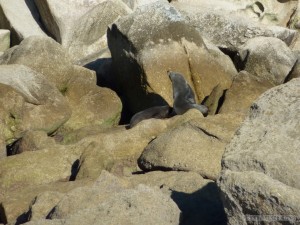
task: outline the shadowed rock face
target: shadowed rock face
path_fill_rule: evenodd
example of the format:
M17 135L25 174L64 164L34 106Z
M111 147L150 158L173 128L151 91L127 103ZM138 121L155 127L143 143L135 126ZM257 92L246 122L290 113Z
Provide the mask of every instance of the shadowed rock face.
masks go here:
M231 60L218 49L204 42L198 30L188 24L187 22L178 11L167 3L158 3L145 6L138 9L133 13L121 19L108 29L108 42L110 50L112 54L112 62L115 69L115 78L119 92L122 93L124 103L132 114L154 106L170 104L168 105L173 105L172 91L171 83L167 71L177 71L185 76L185 78L195 93L195 99L197 103L201 102L205 97L209 96L214 89L219 89L218 94L211 98L212 105L216 105L223 92L230 86L232 79L236 72ZM211 114L214 114L216 110L215 106L211 106ZM143 29L146 32L138 32Z

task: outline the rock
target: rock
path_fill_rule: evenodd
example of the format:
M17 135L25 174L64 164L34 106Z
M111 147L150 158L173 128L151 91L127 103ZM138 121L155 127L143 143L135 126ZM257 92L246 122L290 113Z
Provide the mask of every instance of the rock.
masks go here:
M95 53L107 46L106 41L106 30L108 25L112 23L120 17L126 15L132 11L120 0L109 0L81 1L77 0L72 2L50 1L42 2L35 0L37 6L41 15L41 18L47 29L64 48L67 48L73 60L76 61L87 56Z
M102 182L96 183L94 187L84 189L76 189L66 195L54 209L53 213L50 216L51 219L62 219L63 224L92 224L94 220L101 221L100 225L109 223L116 224L178 224L179 222L180 211L176 205L168 195L164 194L158 189L151 188L144 185L140 185L136 188L128 189L119 184L119 188L115 186L119 181L114 178L113 185L105 186L106 184L102 185Z
M1 29L0 30L0 51L3 52L7 50L10 46L10 32L9 30Z
M35 37L26 38L19 46L9 50L1 57L2 64L20 64L25 65L43 74L45 78L51 82L53 82L60 91L67 99L72 110L71 118L62 130L68 131L93 124L103 124L106 126L118 124L121 112L121 102L115 93L110 90L96 86L96 74L92 71L72 64L69 54L57 43L53 40L49 38ZM35 56L39 54L39 58ZM103 105L108 106L109 107L103 107Z
M194 171L200 174L202 176L214 180L218 178L221 168L221 160L226 144L229 142L241 120L230 115L219 115L210 117L193 120L176 127L169 131L162 134L152 141L146 148L138 160L139 167L146 171L160 169L167 170Z
M287 82L294 78L299 78L300 76L300 51L295 51L294 54L296 55L297 59L297 61L294 66L292 70L286 78L286 82Z
M31 202L30 208L28 214L28 220L33 221L35 221L41 219L45 219L47 216L51 211L59 202L64 196L64 194L56 191L46 191L36 196L32 203Z
M0 136L3 136L7 144L11 143L15 140L22 137L25 131L30 130L41 130L46 132L49 134L56 130L69 119L71 113L68 104L59 91L40 74L25 66L21 65L2 65L0 68L0 81L1 89L0 96L1 106L0 108L2 117L0 121L1 131Z
M233 139L227 147L222 160L222 175L219 180L219 185L222 191L223 200L229 220L229 224L246 224L247 219L256 216L270 215L295 216L300 214L300 206L299 191L300 185L299 168L299 157L300 113L300 79L296 78L283 85L271 89L264 93L251 107L250 113L237 132Z
M169 172L155 171L148 173L126 177L125 180L136 186L139 184L144 184L153 187L158 187L167 194L171 190L171 197L182 211L180 224L187 225L202 223L200 224L226 224L226 217L219 194L218 186L212 180L203 179L198 173L190 172L171 171Z
M74 145L86 144L84 146L89 146L84 151L80 158L78 166L79 170L75 179L92 178L96 178L100 175L102 170L121 170L124 166L133 168L132 172L136 172L136 161L148 143L160 134L180 124L193 118L198 118L203 115L199 111L195 110L195 111L189 112L182 116L176 116L172 118L164 120L153 119L142 121L133 128L128 130L124 127L113 128L101 131L91 136L86 137L76 143L75 141ZM130 161L123 166L123 161ZM89 132L86 130L85 135ZM117 164L121 162L121 166ZM72 134L76 137L76 134ZM67 140L70 137L66 137ZM120 167L122 168L115 168Z
M239 47L252 38L261 36L278 38L285 42L287 45L291 44L296 32L293 30L277 26L271 26L262 24L251 20L248 16L243 13L235 13L233 12L239 9L236 4L246 4L251 1L243 1L240 3L234 3L226 1L209 2L189 0L183 0L181 1L173 1L172 4L176 8L186 17L189 22L189 24L195 27L200 31L204 38L210 41L219 47L227 49L231 51L237 51ZM263 1L268 5L276 4L281 6L278 10L282 11L282 3L270 3L267 1ZM257 6L262 2L255 1L253 7ZM280 14L286 18L287 14ZM266 18L269 14L264 14ZM192 2L188 4L187 2Z
M27 151L35 151L47 148L47 147L55 145L55 139L48 136L46 132L43 131L29 130L23 136L18 142L14 144L14 150L13 154L18 154Z
M3 157L4 159L7 155L6 145L4 140L1 138L0 139L0 161Z
M171 83L167 71L175 71L183 74L190 85L195 92L197 101L200 102L206 97L210 95L213 89L218 89L220 93L231 86L232 78L237 72L230 58L222 53L219 49L207 43L204 43L199 32L193 27L188 25L186 21L176 9L167 3L162 2L158 2L154 4L149 4L139 8L132 14L122 18L108 30L108 44L112 55L112 59L116 74L115 80L119 91L123 94L123 99L128 108L129 112L135 113L154 106L167 105L172 105L173 101ZM213 102L217 102L221 96L216 95ZM156 26L159 22L160 26Z
M3 212L1 209L1 216L5 217L0 219L5 223L12 224L20 223L26 223L30 217L32 221L33 220L44 219L48 214L47 210L51 211L50 210L54 207L51 207L54 202L58 200L59 196L61 196L73 189L84 186L90 186L94 183L89 180L80 180L82 181L66 182L57 182L45 184L37 185L17 185L7 190L1 189L0 197L0 201L3 208Z
M20 43L24 39L33 35L37 35L45 37L47 36L43 31L40 26L38 22L38 14L36 10L35 5L30 1L11 1L1 0L0 3L1 10L0 11L0 27L3 29L7 29L11 31L11 44L16 45Z
M297 60L297 58L288 46L282 41L276 38L268 37L258 37L250 40L245 43L241 48L239 52L242 61L244 65L244 69L248 72L254 75L262 78L271 82L276 85L281 84L285 81L286 78L292 70Z
M165 0L123 0L123 2L127 4L132 10L136 10L138 7L142 7L148 4L150 4L158 2L163 2L167 3L169 1Z
M17 187L24 186L44 184L61 180L69 180L72 175L72 167L76 160L78 160L83 150L83 146L74 146L66 148L62 146L55 145L39 151L32 152L32 151L23 152L22 154L11 156L1 160L0 169L0 184L1 190L5 191L13 187Z
M218 112L222 114L226 113L228 114L237 113L243 115L247 115L248 112L252 103L262 94L262 93L275 86L268 81L264 80L245 71L241 71L238 76L236 76L231 87L227 91L225 95L224 102L222 106Z

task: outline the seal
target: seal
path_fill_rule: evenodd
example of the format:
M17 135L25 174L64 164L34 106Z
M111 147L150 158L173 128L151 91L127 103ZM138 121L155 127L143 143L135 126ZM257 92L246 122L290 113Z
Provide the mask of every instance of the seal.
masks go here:
M200 111L203 115L207 115L208 111L208 109L205 105L197 104L196 104L194 92L188 83L180 73L170 71L169 73L169 77L172 82L173 90L173 97L174 101L173 106L174 111L177 115L181 115L188 111L190 109L194 108Z
M130 128L134 127L137 124L143 120L149 119L152 118L161 119L168 118L172 116L173 108L168 105L164 105L166 106L157 106L149 108L145 110L141 111L137 113L131 118L130 123Z

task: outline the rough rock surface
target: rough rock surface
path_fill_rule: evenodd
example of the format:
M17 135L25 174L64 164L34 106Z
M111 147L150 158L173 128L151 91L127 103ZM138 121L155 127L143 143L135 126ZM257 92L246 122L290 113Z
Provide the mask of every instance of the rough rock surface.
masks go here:
M160 169L167 170L194 171L199 173L202 176L214 180L218 178L221 168L221 160L225 146L229 141L235 130L240 122L240 119L225 115L221 115L219 116L202 118L182 124L182 125L162 134L152 141L145 149L138 161L139 165L142 169L147 171Z
M120 0L107 0L83 1L79 0L73 1L58 1L60 0L42 2L38 0L34 0L37 6L41 15L41 18L47 29L63 47L67 49L71 56L75 61L97 52L107 46L106 41L106 31L107 27L121 16L124 16L132 11Z
M236 70L230 58L222 53L219 49L213 46L208 43L204 43L200 34L194 27L188 25L186 21L176 9L167 3L162 2L158 2L138 8L134 13L122 18L108 30L108 44L112 54L113 66L116 70L116 74L115 81L119 90L123 95L123 99L131 113L135 113L144 109L154 106L167 104L172 105L173 101L172 96L171 81L167 75L167 71L177 71L184 75L186 79L194 90L196 95L196 99L199 103L213 92L217 93L211 101L213 105L217 103L224 90L230 87L234 75L236 75ZM156 26L159 22L160 26ZM146 32L139 32L143 30ZM215 109L211 112L214 113Z
M97 124L96 125L112 126L118 124L120 117L122 104L117 95L111 90L110 90L96 86L96 76L94 72L79 66L74 66L71 61L69 54L57 43L52 39L35 36L26 39L18 46L8 50L2 56L0 60L3 64L20 64L25 65L43 74L46 79L55 84L60 91L66 98L72 110L72 114L70 119L64 126L64 130L74 130L85 126ZM40 55L37 59L36 55Z
M75 189L67 194L62 199L50 214L51 219L57 218L53 222L53 224L81 224L85 223L90 224L107 224L109 223L116 224L174 224L175 225L179 223L180 211L177 206L168 195L163 193L157 188L151 188L141 184L134 188L127 188L122 181L112 176L104 171L96 182L93 187L87 188L81 188ZM41 224L42 220L35 222L30 222L27 224Z
M244 65L244 70L254 75L262 78L271 82L276 85L282 84L286 79L292 70L297 60L296 56L286 44L282 41L276 38L270 37L258 37L252 39L248 41L240 48L239 52L241 60Z
M24 39L33 35L37 35L45 37L47 36L41 28L37 22L38 18L38 14L34 4L30 1L14 1L0 0L0 29L9 29L11 32L11 39L12 45L16 45L20 43Z
M229 218L229 224L246 224L247 214L254 215L271 215L294 216L299 215L300 206L299 191L300 186L299 167L299 149L300 144L299 140L300 114L300 79L296 78L283 85L271 89L263 94L251 107L250 114L244 122L226 149L225 153L222 160L222 175L219 180L219 184L222 190L226 211Z
M10 30L1 29L0 32L0 52L4 52L6 50L10 47Z
M219 113L223 114L224 113L238 113L246 116L249 110L252 103L263 93L274 86L271 82L265 80L251 74L245 71L241 71L234 79L231 87L227 91L224 97L224 101L221 108L220 107Z
M194 1L190 4L188 4L184 1L175 1L171 3L188 19L190 24L196 27L200 31L204 38L210 41L219 47L228 49L235 51L249 39L260 36L279 38L289 45L292 41L296 33L295 31L279 26L270 26L251 20L247 15L234 13L229 9L233 7L230 5L228 11L228 1L224 2L217 7L216 1L212 2L212 8L209 3L204 3L204 1Z
M2 65L0 68L0 83L1 87L0 96L1 105L0 107L2 116L0 121L1 131L0 136L4 137L7 144L9 144L15 140L23 136L24 132L31 129L38 130L42 130L48 133L52 133L70 118L71 112L66 100L53 84L49 83L42 75L27 67L22 65Z

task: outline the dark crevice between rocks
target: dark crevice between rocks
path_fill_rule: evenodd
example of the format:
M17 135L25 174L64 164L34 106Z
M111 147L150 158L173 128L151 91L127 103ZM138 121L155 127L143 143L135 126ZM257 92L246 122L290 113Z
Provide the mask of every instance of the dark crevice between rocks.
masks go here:
M219 114L219 112L224 103L226 96L227 89L225 91L224 89L222 96L219 98L218 102L218 106L215 114Z
M245 67L249 54L248 50L247 53L243 60L241 56L240 56L238 51L233 50L226 48L219 47L219 48L225 55L229 56L235 67L238 72L239 72L245 69Z
M69 181L75 181L76 179L76 177L80 169L80 161L78 158L73 164L71 168L71 175L69 179Z
M19 139L12 143L6 146L6 150L7 156L12 156L20 153L19 150L19 146L21 142L22 138Z
M24 213L17 217L15 224L16 225L24 224L24 223L28 222L28 213L26 213L28 212Z
M283 83L287 83L288 82L292 79L296 69L298 63L298 59L297 59L292 68L286 77Z
M197 191L193 193L188 193L180 192L172 190L171 197L181 211L182 212L181 216L180 225L198 225L200 220L202 225L227 225L227 218L224 209L220 194L220 191L216 183L211 182L202 188Z
M0 224L7 224L7 219L6 215L5 210L2 204L0 202Z

